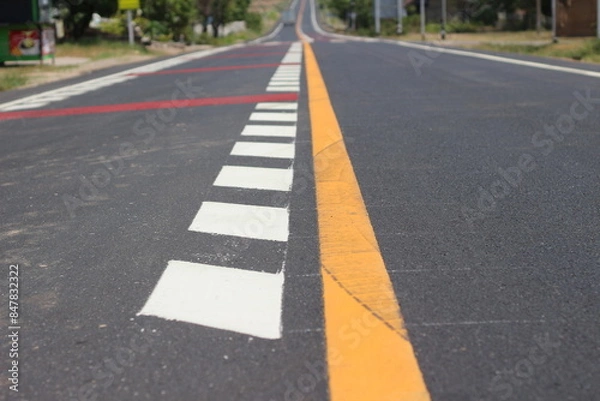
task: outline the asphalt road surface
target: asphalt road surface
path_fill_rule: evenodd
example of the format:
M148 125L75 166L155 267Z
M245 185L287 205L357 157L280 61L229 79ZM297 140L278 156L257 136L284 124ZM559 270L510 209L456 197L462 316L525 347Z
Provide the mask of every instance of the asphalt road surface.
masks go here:
M283 26L262 41L162 60L158 64L124 67L38 88L0 94L0 252L5 278L0 291L5 307L0 320L4 333L2 400L320 400L600 400L600 157L600 68L570 62L454 51L329 35L315 26L312 1L299 2L297 26ZM392 294L393 307L383 307L385 295Z

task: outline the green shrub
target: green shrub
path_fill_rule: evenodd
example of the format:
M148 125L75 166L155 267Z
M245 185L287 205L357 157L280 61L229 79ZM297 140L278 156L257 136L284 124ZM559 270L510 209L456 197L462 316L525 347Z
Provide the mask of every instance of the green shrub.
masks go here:
M124 36L127 31L126 24L124 24L122 18L117 17L105 22L102 22L100 26L100 31L104 33L116 36Z
M433 33L437 34L437 33L441 32L441 24L435 23L431 23L427 24L425 29L427 33Z
M149 31L151 26L151 22L148 18L138 17L134 19L135 26L136 25L141 29L144 34L149 33Z
M262 18L260 14L258 13L250 12L246 14L245 20L247 29L257 32L261 32L262 28Z
M162 37L166 36L170 34L169 29L169 28L165 23L158 21L150 21L148 29L148 33L150 34L152 38L156 38L158 41L158 37Z
M592 54L600 54L600 39L594 39L590 41L589 48L589 52Z
M160 42L168 42L172 40L173 38L173 34L161 34L154 37L154 39Z
M478 32L480 28L480 25L474 23L468 22L453 21L449 22L446 31L453 33L471 33Z
M403 30L407 32L418 32L420 29L420 16L417 14L409 14L408 16L403 19Z
M391 36L396 34L397 32L397 20L395 19L382 19L381 22L381 34L384 36Z

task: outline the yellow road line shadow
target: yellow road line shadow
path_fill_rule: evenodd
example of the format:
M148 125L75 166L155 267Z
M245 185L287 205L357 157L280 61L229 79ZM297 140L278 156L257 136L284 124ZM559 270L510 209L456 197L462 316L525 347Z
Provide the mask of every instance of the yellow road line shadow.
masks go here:
M312 136L320 244L320 252L325 314L325 331L331 401L428 401L430 397L404 326L397 300L377 243L351 162L347 153L341 131L316 59L310 44L304 41L304 52Z

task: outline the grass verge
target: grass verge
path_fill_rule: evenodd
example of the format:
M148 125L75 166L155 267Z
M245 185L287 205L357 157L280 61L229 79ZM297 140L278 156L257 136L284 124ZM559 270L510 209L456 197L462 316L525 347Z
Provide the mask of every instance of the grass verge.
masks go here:
M16 88L24 85L27 83L28 79L26 75L19 71L4 71L0 70L0 91L4 91Z
M149 56L161 54L137 44L132 47L128 43L122 42L101 40L97 39L82 39L76 42L69 42L57 45L56 53L57 57L83 57L92 60L98 60L110 58L115 58L134 55L147 55Z
M563 39L556 43L537 45L507 44L484 43L472 47L477 49L511 53L524 54L547 57L561 58L594 63L600 63L600 39L586 38L588 39Z

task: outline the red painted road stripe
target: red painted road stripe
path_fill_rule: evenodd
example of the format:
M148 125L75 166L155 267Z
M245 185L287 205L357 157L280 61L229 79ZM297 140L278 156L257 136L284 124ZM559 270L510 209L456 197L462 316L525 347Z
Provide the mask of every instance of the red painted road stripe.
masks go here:
M270 64L255 64L251 65L231 66L210 67L198 68L187 69L171 70L166 70L154 72L140 73L134 73L128 75L140 76L153 75L177 74L194 73L221 71L244 69L249 69L262 68L277 67L281 65L281 63L272 63ZM285 63L286 65L293 63ZM298 64L297 62L292 64Z
M250 57L259 57L277 55L283 55L287 53L285 52L266 52L262 53L242 53L230 55L209 56L204 59L207 59L231 58Z
M105 105L80 107L60 109L50 109L8 112L0 113L0 121L24 118L31 118L54 117L79 115L134 111L169 108L181 108L207 106L228 105L250 103L292 101L297 101L298 95L295 93L283 93L281 94L269 94L238 96L171 100Z

